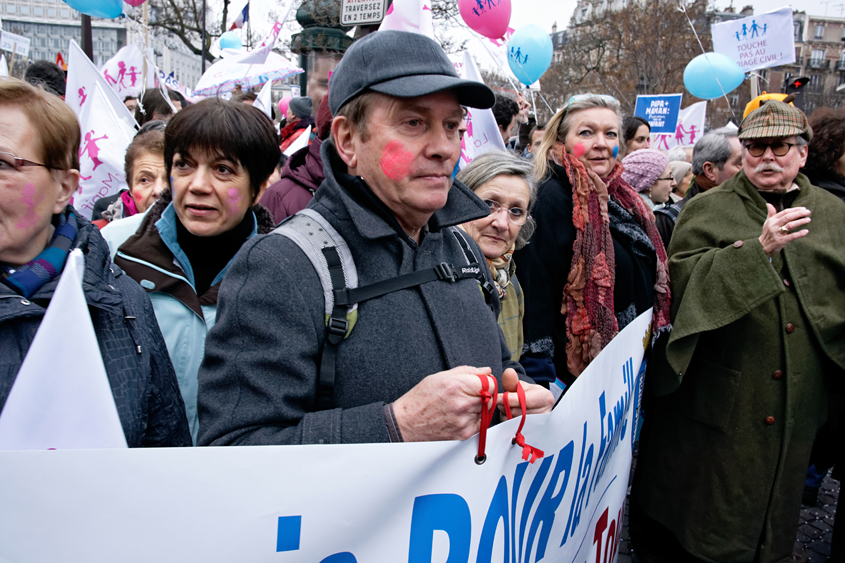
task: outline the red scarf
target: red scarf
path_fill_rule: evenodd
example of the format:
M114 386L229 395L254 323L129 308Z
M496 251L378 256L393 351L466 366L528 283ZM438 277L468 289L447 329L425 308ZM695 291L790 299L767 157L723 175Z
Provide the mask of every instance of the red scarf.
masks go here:
M567 344L567 367L574 376L578 376L619 331L614 311L615 258L607 205L609 197L632 215L654 246L658 258L654 285L653 332L658 334L670 327L670 298L669 279L666 253L652 216L639 196L621 177L624 168L618 162L604 181L560 145L554 152L555 160L563 166L571 183L573 194L573 224L576 230L572 262L564 294L562 313L566 316Z

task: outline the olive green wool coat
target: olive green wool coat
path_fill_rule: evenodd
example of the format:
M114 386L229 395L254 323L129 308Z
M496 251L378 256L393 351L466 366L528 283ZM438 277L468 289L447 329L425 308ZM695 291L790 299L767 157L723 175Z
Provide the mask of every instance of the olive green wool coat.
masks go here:
M638 462L634 491L638 503L650 516L671 530L686 550L703 560L722 563L778 562L791 560L805 472L816 432L827 418L827 401L831 383L842 382L845 365L845 206L838 198L812 185L803 174L795 179L801 190L792 207L805 206L813 212L808 235L790 243L770 261L758 240L767 214L765 202L743 171L729 181L690 200L681 212L669 249L673 299L673 329L647 385L657 397L645 412L644 447Z

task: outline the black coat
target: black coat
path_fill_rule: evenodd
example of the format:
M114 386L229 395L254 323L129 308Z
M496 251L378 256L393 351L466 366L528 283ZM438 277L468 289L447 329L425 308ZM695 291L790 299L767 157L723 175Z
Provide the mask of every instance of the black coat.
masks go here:
M108 247L96 227L74 211L78 219L79 231L74 245L85 253L83 289L124 433L129 447L192 446L191 438L188 428L184 405L170 360L149 299L143 289L110 260ZM56 288L59 277L41 287L29 300L25 299L5 285L0 284L0 360L0 411L3 406ZM56 366L72 362L73 358L56 358Z

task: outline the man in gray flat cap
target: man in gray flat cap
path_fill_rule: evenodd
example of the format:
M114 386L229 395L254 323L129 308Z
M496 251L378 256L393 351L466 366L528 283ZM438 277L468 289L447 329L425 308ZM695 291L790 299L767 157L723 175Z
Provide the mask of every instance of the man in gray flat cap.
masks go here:
M743 144L742 171L724 183L694 197L682 208L668 251L673 296L672 331L662 354L658 348L647 385L649 395L631 501L631 537L641 561L671 562L768 563L791 561L806 471L815 436L828 418L829 403L845 382L845 207L838 198L812 184L798 171L807 159L807 143L813 133L802 111L778 101L770 101L745 117L737 135Z
M348 50L331 77L329 104L333 115L332 136L320 149L326 177L308 208L265 237L257 237L243 246L221 287L216 327L209 332L204 363L199 374L199 445L333 443L354 443L466 439L480 431L483 388L514 391L522 384L529 413L550 411L553 397L547 390L528 381L518 363L512 362L496 320L499 304L494 290L486 303L482 289L492 282L475 241L458 233L453 226L488 215L490 208L451 176L460 148L461 105L488 109L494 102L493 92L481 83L459 79L448 57L432 39L409 32L383 31L361 38ZM314 243L320 251L310 254L302 246Z

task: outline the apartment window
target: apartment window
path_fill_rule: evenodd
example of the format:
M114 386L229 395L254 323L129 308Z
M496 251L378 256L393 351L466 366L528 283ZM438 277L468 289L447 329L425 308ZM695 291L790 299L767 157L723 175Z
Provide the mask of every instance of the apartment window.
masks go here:
M29 15L30 12L29 7L30 6L23 5L19 8L21 8L21 14L24 15Z
M820 24L817 24L815 28L815 39L822 39L824 35L824 25Z
M47 11L47 16L53 18L55 18L57 15L57 10L54 8L48 8Z
M61 18L66 19L70 17L69 9L63 8L61 10Z
M797 41L801 40L800 39L800 22L794 22L794 39Z
M36 16L43 16L43 8L37 6L33 8L33 14Z
M7 13L12 13L13 15L16 11L16 5L8 4L6 8Z

